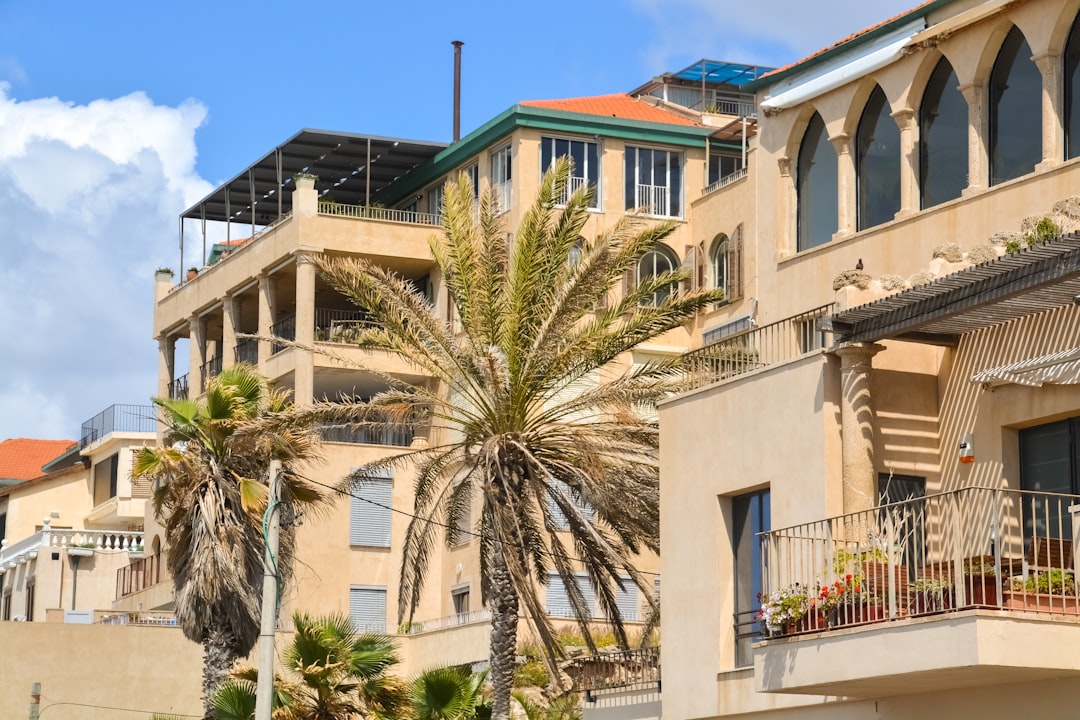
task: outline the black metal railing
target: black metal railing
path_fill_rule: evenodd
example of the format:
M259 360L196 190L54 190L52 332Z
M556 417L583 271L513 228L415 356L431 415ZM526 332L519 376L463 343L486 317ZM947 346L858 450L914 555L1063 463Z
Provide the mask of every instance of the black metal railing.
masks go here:
M643 687L661 684L660 647L646 647L633 650L602 653L579 659L578 687L583 690L592 691L616 688Z
M239 338L234 349L235 363L247 363L253 365L258 365L258 340L255 338Z
M90 419L82 423L79 447L84 448L113 432L156 432L157 415L154 406L148 405L131 405L115 404L110 406Z
M364 312L357 310L345 310L322 308L315 308L315 329L314 340L321 342L351 344L355 342L361 330L374 326L373 323Z
M295 314L290 314L271 326L271 335L277 338L288 341L295 341L296 337L296 318ZM271 348L271 355L276 354L286 349L288 346L282 343L273 342Z
M221 374L222 368L222 357L219 355L204 362L202 366L201 379L201 391L205 392L208 380Z
M329 442L399 446L407 447L411 445L414 437L414 431L412 427L392 426L371 426L353 427L346 425L323 425L318 429L323 440Z
M168 388L170 399L184 399L189 397L189 374L185 374L171 381Z

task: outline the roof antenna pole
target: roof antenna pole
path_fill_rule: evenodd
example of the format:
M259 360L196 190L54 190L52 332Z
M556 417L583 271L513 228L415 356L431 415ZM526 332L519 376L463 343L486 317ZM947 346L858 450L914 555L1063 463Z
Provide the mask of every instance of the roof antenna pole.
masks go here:
M451 43L454 47L454 88L453 111L453 141L456 142L460 139L460 98L461 76L461 48L465 42L456 40Z

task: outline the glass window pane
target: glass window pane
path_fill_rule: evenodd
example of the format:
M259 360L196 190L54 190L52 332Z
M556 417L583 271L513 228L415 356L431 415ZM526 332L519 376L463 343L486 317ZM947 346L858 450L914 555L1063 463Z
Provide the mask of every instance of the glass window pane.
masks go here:
M891 116L891 110L884 92L878 86L872 93L866 104L857 132L856 161L858 205L858 229L870 228L893 219L900 208L900 134L898 126Z
M629 210L634 209L637 205L635 193L636 162L637 152L636 148L629 147L625 149L624 178L625 209Z
M555 157L553 153L554 145L554 140L551 138L543 138L541 142L541 172L546 172L551 166Z
M958 197L967 185L968 165L968 106L958 87L959 83L952 66L943 57L931 76L920 107L920 179L921 207L927 208Z
M1031 58L1032 52L1022 33L1015 26L1006 38L991 73L990 90L990 130L991 184L997 184L1033 171L1035 166L1041 160L1041 104L1042 82L1040 73Z
M829 242L838 229L838 161L837 156L827 136L825 126L819 114L815 113L808 126L799 151L797 175L798 216L797 249L801 251Z
M1073 474L1071 445L1073 441L1070 421L1061 421L1019 431L1021 475L1021 489L1044 493L1073 493ZM1023 508L1025 537L1071 535L1071 520L1062 515L1062 503L1037 495L1027 495L1024 499Z
M674 217L681 217L681 213L681 154L672 152L667 154L669 158L669 174L667 183L669 190L669 204L668 215Z
M1080 17L1079 15L1073 25L1066 47L1064 66L1065 75L1064 80L1066 96L1066 116L1065 120L1066 140L1066 159L1080 156Z

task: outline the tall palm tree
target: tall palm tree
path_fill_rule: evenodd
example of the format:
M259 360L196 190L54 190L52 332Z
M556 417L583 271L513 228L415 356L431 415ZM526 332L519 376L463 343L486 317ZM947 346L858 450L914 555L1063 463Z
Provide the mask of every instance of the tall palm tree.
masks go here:
M294 638L281 654L282 665L288 672L288 678L275 677L273 716L276 720L349 720L355 718L386 720L399 717L399 711L407 706L406 684L388 673L399 660L391 638L385 634L355 632L349 617L339 614L315 617L296 612L293 617ZM236 670L215 691L212 703L219 720L250 720L254 713L257 676L256 668L245 667Z
M615 598L631 582L648 594L651 585L632 564L642 550L658 551L658 428L638 410L680 387L679 361L657 362L631 370L613 371L634 347L686 323L698 310L722 298L720 291L669 292L686 278L681 270L643 279L616 298L610 290L627 274L634 275L638 260L671 233L675 225L627 215L591 242L582 242L581 233L589 216L590 188L577 191L564 202L570 163L563 158L543 178L537 195L510 240L496 200L487 188L476 201L470 181L463 175L444 189L443 233L430 244L459 324L449 322L410 282L366 259L316 258L323 276L377 323L359 336L357 344L403 358L435 380L421 386L405 386L394 376L384 375L391 388L361 403L319 404L295 414L294 421L381 425L431 422L433 443L359 468L344 484L357 483L375 467L415 467L415 515L406 532L399 590L399 613L412 621L437 540L452 544L477 495L482 509L473 531L480 537L481 594L493 613L490 653L494 719L509 717L519 610L523 610L542 642L554 677L558 646L538 591L552 569L561 577L588 644L593 644L586 621L591 614L575 576L583 569L623 646L627 640ZM600 385L595 380L601 367L616 375Z
M299 511L299 505L312 506L324 499L321 492L291 471L316 457L317 439L308 428L287 427L277 432L251 426L252 421L283 412L288 406L288 393L272 390L253 366L240 364L227 369L210 381L201 400L154 398L168 427L163 448L143 448L134 456L133 477L154 481L154 514L163 524L167 554L167 567L174 584L176 618L186 636L204 647L203 690L207 718L212 717L208 700L235 661L252 651L259 634L264 545L263 519L268 503L268 477L270 460L278 459L288 471L282 476L281 507ZM277 563L281 583L288 580L295 532L285 523L282 530Z

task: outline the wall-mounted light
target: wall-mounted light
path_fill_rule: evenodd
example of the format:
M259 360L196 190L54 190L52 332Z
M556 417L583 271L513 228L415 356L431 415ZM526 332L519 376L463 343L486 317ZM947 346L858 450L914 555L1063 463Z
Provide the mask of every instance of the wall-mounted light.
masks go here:
M975 459L973 440L973 435L969 433L962 435L959 446L959 458L960 462L965 464L974 463Z

